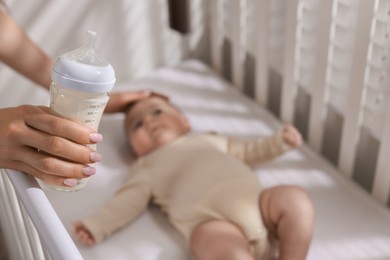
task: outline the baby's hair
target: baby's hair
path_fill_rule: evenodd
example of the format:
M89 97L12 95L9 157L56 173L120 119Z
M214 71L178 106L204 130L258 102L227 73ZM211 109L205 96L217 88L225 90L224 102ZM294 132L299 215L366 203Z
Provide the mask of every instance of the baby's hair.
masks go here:
M168 104L171 104L169 97L165 95L155 92L151 92L150 96L146 98L155 97L157 97L162 99L166 101L167 101ZM140 99L135 101L134 101L128 104L125 110L126 114L134 107L134 105L143 100L145 99Z

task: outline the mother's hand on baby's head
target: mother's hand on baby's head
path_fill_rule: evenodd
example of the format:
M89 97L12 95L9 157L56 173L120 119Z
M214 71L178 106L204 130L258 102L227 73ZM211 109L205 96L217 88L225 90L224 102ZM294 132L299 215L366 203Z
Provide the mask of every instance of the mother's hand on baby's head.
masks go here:
M130 91L128 92L113 92L109 94L110 98L108 103L105 109L104 113L111 113L126 112L126 107L127 109L128 104L138 100L141 100L150 96L152 92L146 91Z
M301 145L303 141L302 142L302 137L300 133L293 125L289 124L288 124L283 127L282 132L283 140L288 144L293 147L297 147Z

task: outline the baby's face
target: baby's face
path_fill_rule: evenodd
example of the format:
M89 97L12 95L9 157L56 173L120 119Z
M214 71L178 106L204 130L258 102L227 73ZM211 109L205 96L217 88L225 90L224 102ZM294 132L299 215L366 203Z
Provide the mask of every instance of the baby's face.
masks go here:
M140 101L133 106L127 114L126 122L127 136L133 148L134 153L138 156L143 156L165 144L172 141L178 137L183 135L189 132L190 128L188 121L180 112L173 107L164 99L157 97L152 97L147 99Z

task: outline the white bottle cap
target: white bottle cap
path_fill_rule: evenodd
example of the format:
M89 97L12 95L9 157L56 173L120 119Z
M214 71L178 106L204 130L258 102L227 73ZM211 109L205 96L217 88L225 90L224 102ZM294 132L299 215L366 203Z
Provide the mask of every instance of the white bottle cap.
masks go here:
M80 91L100 93L108 92L113 88L115 81L115 74L112 66L95 51L96 32L92 31L88 31L85 35L83 45L79 48L58 57L52 68L51 77L54 82L64 87Z

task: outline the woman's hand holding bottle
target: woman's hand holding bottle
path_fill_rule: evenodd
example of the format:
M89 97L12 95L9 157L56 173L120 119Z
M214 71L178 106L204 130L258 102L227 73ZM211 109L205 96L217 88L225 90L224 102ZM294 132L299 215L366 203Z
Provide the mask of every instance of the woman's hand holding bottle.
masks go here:
M85 145L98 143L102 140L102 136L94 130L71 121L54 115L50 108L25 105L17 107L0 109L0 156L0 168L7 168L23 172L36 177L47 183L60 186L72 186L77 184L76 179L89 177L95 173L95 168L91 164L101 160L101 155Z

